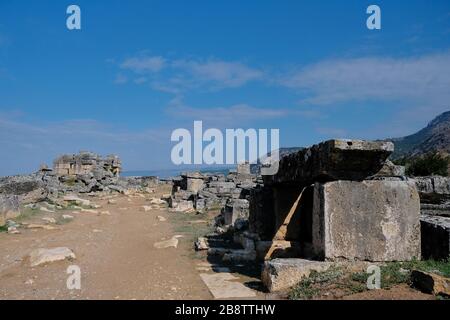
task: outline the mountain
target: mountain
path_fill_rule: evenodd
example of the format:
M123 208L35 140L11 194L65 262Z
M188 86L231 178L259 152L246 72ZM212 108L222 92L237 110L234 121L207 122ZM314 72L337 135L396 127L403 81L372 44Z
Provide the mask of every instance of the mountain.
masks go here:
M450 154L450 111L443 113L430 122L425 128L414 134L400 138L390 139L395 145L395 151L392 157L394 159L405 157L409 157L418 156L430 152L435 152L447 154Z

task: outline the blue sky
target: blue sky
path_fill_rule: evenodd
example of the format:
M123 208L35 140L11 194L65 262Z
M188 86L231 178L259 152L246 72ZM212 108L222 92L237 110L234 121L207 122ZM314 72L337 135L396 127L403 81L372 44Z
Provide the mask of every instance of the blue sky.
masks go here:
M285 1L120 1L116 0L64 1L23 1L1 0L0 8L0 175L30 172L62 153L75 153L81 150L90 150L103 154L115 153L121 155L126 170L171 169L170 152L173 145L169 137L174 128L192 128L194 120L204 120L204 127L231 128L280 128L281 146L307 146L329 138L340 137L372 139L403 136L415 132L438 114L450 109L450 1L363 1L359 0ZM66 8L71 4L79 5L82 12L82 31L69 31L66 27ZM371 4L379 4L382 14L382 30L366 29L366 8Z

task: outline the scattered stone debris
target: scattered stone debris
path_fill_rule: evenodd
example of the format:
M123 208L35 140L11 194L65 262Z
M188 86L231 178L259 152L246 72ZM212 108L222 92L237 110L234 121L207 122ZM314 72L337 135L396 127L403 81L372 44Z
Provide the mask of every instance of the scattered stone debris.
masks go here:
M57 222L55 218L48 217L44 217L41 219L47 223L52 224L56 224Z
M20 232L17 228L16 226L9 226L7 230L8 234L20 234Z
M81 212L86 213L95 214L99 214L99 211L92 209L86 209L82 208L81 211Z
M55 211L53 210L51 210L46 207L42 206L40 206L39 209L40 211L50 213L55 213Z
M75 259L76 257L74 253L69 248L65 247L56 247L58 248L46 249L42 248L34 250L29 254L29 258L31 267L42 265L48 263L70 259Z
M146 205L142 206L142 207L145 213L146 212L150 211L154 208L151 206L147 206Z
M44 224L46 225L38 224L29 224L25 226L27 227L25 228L30 229L38 229L53 230L57 230L57 228L51 225Z

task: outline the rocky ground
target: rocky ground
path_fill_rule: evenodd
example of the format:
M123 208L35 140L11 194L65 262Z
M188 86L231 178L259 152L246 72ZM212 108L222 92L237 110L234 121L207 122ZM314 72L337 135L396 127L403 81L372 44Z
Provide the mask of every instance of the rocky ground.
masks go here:
M214 218L219 212L209 212L201 214L172 211L160 198L171 191L171 185L160 185L154 189L125 195L117 193L101 193L79 196L90 203L78 199L68 207L59 209L40 204L36 209L25 208L21 216L15 219L18 229L0 232L0 299L238 299L284 299L289 297L289 291L276 294L267 294L259 279L261 266L255 262L244 264L226 264L207 256L206 251L195 252L193 248L194 240L212 230ZM343 292L338 288L325 288L313 299L433 299L433 295L425 295L402 284L386 290L358 292ZM36 257L36 249L51 249L64 247L76 256L59 261L41 263ZM71 290L67 288L67 268L73 265L79 266L81 273L81 290Z
M180 223L194 226L206 224L196 216L172 217L184 213L169 213L163 204L157 209L150 203L150 199L159 197L170 190L166 190L168 186L161 186L155 194L126 196L86 197L99 208L82 211L75 209L59 210L54 213L46 211L36 211L18 220L25 226L18 229L19 234L0 233L0 299L209 299L213 297L199 274L212 274L211 265L202 259L196 258L192 248L192 235L199 227L185 228ZM29 254L36 248L68 247L76 255L75 259L49 263L31 268ZM68 290L66 284L68 276L66 272L69 265L78 265L81 270L81 290ZM178 242L177 247L164 248L172 243L163 242L175 238ZM62 215L74 217L66 221L62 220ZM54 218L57 223L52 223Z

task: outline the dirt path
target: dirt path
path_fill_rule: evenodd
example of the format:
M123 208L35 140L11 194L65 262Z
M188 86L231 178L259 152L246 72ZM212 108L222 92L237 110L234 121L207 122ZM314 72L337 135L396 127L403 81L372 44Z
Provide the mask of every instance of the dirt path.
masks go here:
M97 204L102 205L100 211L108 210L111 215L101 215L83 212L78 213L64 212L75 217L72 222L57 226L59 230L33 230L21 229L21 234L15 235L0 233L0 299L211 299L212 295L202 281L196 268L197 261L188 256L192 249L191 239L180 237L178 248L155 249L154 243L170 238L176 234L170 219L159 221L158 216L167 217L172 214L166 209L144 212L142 205L149 205L148 200L138 197L118 196L115 204L108 204L107 200L91 199ZM62 261L32 268L26 258L34 248L69 247L76 255L75 261ZM78 265L81 270L81 290L68 290L66 284L68 276L66 270L69 265ZM43 213L33 219L39 219L50 214Z

